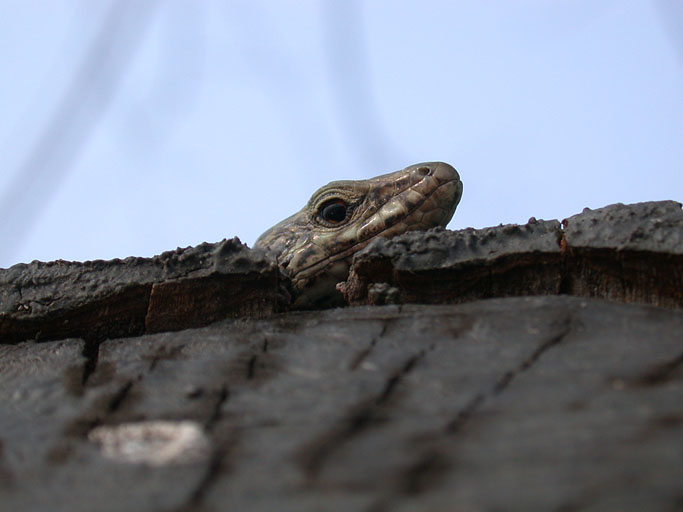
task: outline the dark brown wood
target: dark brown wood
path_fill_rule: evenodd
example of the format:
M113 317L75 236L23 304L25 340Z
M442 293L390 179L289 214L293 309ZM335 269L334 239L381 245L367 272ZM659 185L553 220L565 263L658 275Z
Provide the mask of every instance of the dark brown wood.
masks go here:
M348 281L338 287L350 304L381 304L371 292L372 287L383 283L396 290L394 301L400 303L461 303L484 298L514 296L566 294L683 309L683 213L679 202L664 201L628 205L617 204L596 210L587 210L564 221L564 230L558 221L539 221L532 219L526 226L508 225L476 230L434 231L427 234L412 232L387 240L377 240L355 255Z
M586 211L563 222L533 220L525 226L416 233L374 243L357 256L351 277L342 288L351 301L377 304L320 311L276 313L287 309L286 287L272 258L232 240L176 251L153 258L106 262L29 264L0 272L0 511L313 511L570 510L669 511L682 509L683 425L683 315L681 299L683 224L679 203L659 202Z
M145 333L205 325L222 318L240 316L260 317L270 315L282 308L279 271L275 262L261 251L251 250L235 239L167 252L155 257L81 263L60 261L45 263L20 264L0 271L0 343L11 343L27 339L50 340L77 337L99 341L108 337L135 336Z
M204 328L104 341L99 347L97 363L84 387L79 379L86 364L79 340L1 346L0 383L0 509L5 510L299 510L661 510L674 510L680 503L683 424L680 406L683 386L683 312L573 297L501 298L451 306L372 306L303 313L290 313L263 320L227 320ZM208 439L210 450L185 465L182 460L153 466L110 459L90 434L97 428L160 420L194 422Z

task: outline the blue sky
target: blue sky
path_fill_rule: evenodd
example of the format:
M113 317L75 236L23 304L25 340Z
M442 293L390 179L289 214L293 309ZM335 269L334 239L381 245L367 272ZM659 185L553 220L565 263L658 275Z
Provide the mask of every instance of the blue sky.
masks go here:
M683 198L683 2L676 0L471 1L213 1L70 1L4 0L0 5L0 60L5 78L0 84L0 219L0 267L33 260L83 260L152 255L175 248L236 236L251 245L264 230L302 207L316 188L334 179L364 179L422 161L445 160L458 168L464 183L464 196L449 229L526 222L529 217L562 219L587 207L596 208L614 203Z

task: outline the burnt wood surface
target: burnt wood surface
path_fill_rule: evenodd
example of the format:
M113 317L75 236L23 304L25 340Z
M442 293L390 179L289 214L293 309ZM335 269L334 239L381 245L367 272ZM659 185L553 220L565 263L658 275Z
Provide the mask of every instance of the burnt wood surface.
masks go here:
M169 252L156 257L80 263L58 262L17 265L0 274L0 511L80 510L183 511L256 510L326 511L683 510L683 324L682 297L683 217L679 203L668 201L587 210L562 222L531 220L527 225L407 234L372 244L355 258L349 280L341 288L351 303L366 305L321 311L288 312L287 284L270 255L244 247L237 239Z
M135 336L148 332L156 332L204 325L223 318L244 316L255 317L267 316L282 308L278 303L286 299L286 291L281 288L277 264L261 251L249 249L236 238L220 242L166 252L152 258L129 258L121 260L79 262L57 261L44 263L36 261L0 270L0 341L7 343L28 339L51 340L76 336L95 341L119 336Z
M30 342L0 347L1 510L128 510L132 511L229 510L407 510L680 510L683 442L681 403L683 387L683 311L568 297L500 298L451 306L374 306L285 314L262 320L226 320L203 328L103 341L85 386L80 377L90 362L81 356L82 340L72 339L37 344ZM89 435L96 429L161 420L194 422L206 435L210 449L163 464L154 465L107 457L104 447Z
M628 205L618 204L595 210L586 210L561 222L531 219L527 225L505 225L489 228L452 231L434 230L426 233L410 232L391 239L378 239L355 255L348 281L339 287L350 304L407 303L460 303L483 298L513 296L566 294L677 308L683 307L683 213L679 202L663 201Z

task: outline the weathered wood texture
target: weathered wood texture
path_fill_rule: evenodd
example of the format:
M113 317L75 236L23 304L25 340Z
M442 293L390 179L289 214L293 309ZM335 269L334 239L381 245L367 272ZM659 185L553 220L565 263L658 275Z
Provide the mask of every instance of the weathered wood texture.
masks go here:
M626 205L618 204L595 210L587 210L561 222L532 220L526 225L510 225L481 229L467 229L456 231L435 230L427 233L410 232L391 239L378 239L355 255L348 282L340 287L349 304L414 303L460 303L483 298L511 296L566 294L679 308L683 307L683 213L679 202L664 201Z
M681 409L683 385L683 312L570 297L503 298L451 306L373 306L283 315L261 320L226 320L205 328L103 341L89 381L82 387L81 340L2 345L0 383L0 510L128 510L132 511L229 510L364 510L368 511L495 510L676 510L682 504L683 430ZM198 460L151 466L107 458L101 445L87 437L93 428L159 419L195 421L206 433L212 449Z
M152 258L128 258L124 260L96 261L82 263L62 261L21 264L0 271L0 342L9 343L28 339L41 340L61 339L75 336L97 341L108 338L200 326L228 317L263 317L274 313L287 296L279 280L279 271L275 262L261 251L249 249L236 238L168 252Z
M388 240L380 238L355 256L348 281L339 286L350 305L397 303L461 303L484 298L515 296L565 294L683 308L683 213L680 203L665 201L630 205L614 205L595 211L587 210L562 222L530 220L527 225L511 225L475 230L412 232ZM156 257L79 263L62 261L16 265L8 269L0 269L0 343L11 343L29 339L53 340L79 336L90 346L102 339L197 327L228 317L264 317L289 309L288 284L272 256L258 250L250 250L236 239L168 252Z
M351 302L376 304L324 311L287 312L287 285L270 256L232 240L166 253L155 258L83 263L31 263L0 271L0 511L166 511L417 511L578 510L661 511L683 510L683 304L683 217L679 204L671 201L588 210L563 222L532 220L528 225L408 234L372 244L358 255L343 290ZM377 305L392 302L437 302L443 305Z

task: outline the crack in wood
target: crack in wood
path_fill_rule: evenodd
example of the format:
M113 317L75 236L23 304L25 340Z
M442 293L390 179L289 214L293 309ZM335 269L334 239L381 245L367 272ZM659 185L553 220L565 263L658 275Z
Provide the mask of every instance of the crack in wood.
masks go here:
M119 410L130 394L136 379L131 379L126 381L117 389L107 397L103 397L95 402L93 407L90 410L75 418L67 426L65 432L67 436L82 437L87 437L88 433L100 425L105 424L108 418Z
M217 400L212 411L211 415L205 424L205 430L211 430L214 426L220 419L222 415L222 408L225 403L229 398L230 394L228 386L224 384L219 391Z
M82 356L86 359L83 365L83 370L81 382L82 386L86 386L89 378L95 372L97 368L99 357L99 350L101 341L84 339L84 344L82 352Z
M256 364L258 360L258 356L255 354L248 359L247 364L246 378L247 380L251 380L255 377L255 372Z
M679 354L670 360L653 367L639 376L629 380L630 385L646 387L661 385L671 380L676 371L683 365L683 353Z
M166 345L163 345L157 349L151 357L149 357L150 361L149 370L150 372L154 370L160 361L167 360L173 360L179 358L186 345L181 343L170 347Z
M205 474L193 491L190 496L187 503L179 508L177 512L188 512L197 510L197 507L201 505L207 492L222 472L223 474L223 463L225 454L221 449L216 449L212 455Z
M357 353L355 357L351 361L349 365L349 371L355 371L360 365L369 355L374 349L380 339L385 336L388 329L389 324L395 319L393 318L383 319L382 327L380 333L376 336L372 338L369 345L364 349Z
M376 404L380 405L386 402L391 396L399 383L413 368L417 362L419 360L425 356L424 350L420 352L409 359L400 370L390 377L386 383L385 387L376 400Z
M232 446L236 444L234 436L227 444L221 445L215 445L205 473L193 490L185 504L178 508L176 512L184 512L195 511L200 506L209 490L220 475L225 473L227 468L226 460ZM223 384L220 390L211 415L205 423L204 427L207 432L211 432L219 422L222 416L222 408L229 398L230 394L227 384Z
M572 329L573 317L567 316L562 321L557 333L549 338L544 342L532 353L530 357L523 361L519 367L511 371L506 371L493 388L493 394L496 395L502 393L518 375L526 371L531 368L546 351L559 344L563 341Z
M455 434L461 431L475 412L485 401L485 394L476 394L457 414L454 419L447 424L445 429L447 434Z
M400 474L398 480L398 492L403 495L413 496L423 493L437 484L443 477L450 465L444 455L435 450L428 450L420 455L406 468Z
M490 392L478 393L458 412L454 419L446 425L445 430L448 434L455 434L461 431L466 425L474 414L492 397L503 393L516 378L522 373L530 369L542 356L547 351L561 343L573 329L573 323L575 320L572 315L568 315L561 322L557 333L551 336L538 346L531 355L527 358L515 369L506 371L495 384Z
M303 455L301 465L306 475L312 480L319 474L330 457L345 444L368 428L376 421L381 411L395 392L396 388L406 375L412 371L418 361L424 357L425 352L421 351L407 359L405 363L390 375L381 391L375 398L363 401L352 408L350 413L342 419L339 425L321 436Z
M406 498L413 498L430 490L442 481L451 464L442 452L433 447L419 453L409 465L399 471L391 490L379 498L367 508L365 512L382 512L393 510L398 502L404 503Z
M516 369L505 372L489 392L476 393L447 425L441 435L453 436L461 433L470 420L491 397L501 394L512 382L518 376L532 367L542 356L545 352L562 342L572 329L573 316L569 315L561 321L557 333L549 337L536 348L529 357L520 363ZM429 450L422 453L400 472L397 478L396 492L404 496L412 496L417 495L433 487L441 480L451 464L443 454ZM395 496L391 494L375 502L367 512L381 512L391 509Z
M106 410L108 414L112 414L121 408L122 405L128 396L134 384L133 380L129 380L113 395L111 399L107 405Z

